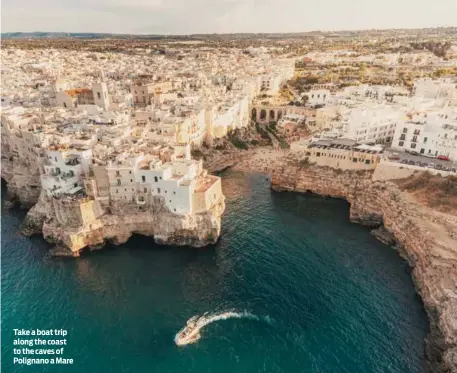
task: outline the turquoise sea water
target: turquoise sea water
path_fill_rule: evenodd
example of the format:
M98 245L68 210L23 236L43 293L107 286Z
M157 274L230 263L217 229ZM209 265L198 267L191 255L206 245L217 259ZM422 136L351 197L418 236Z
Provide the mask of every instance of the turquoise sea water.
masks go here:
M265 176L253 175L243 176L229 171L224 181L227 209L223 219L223 235L215 246L200 249L157 246L151 239L137 236L124 245L85 255L77 260L48 258L49 245L38 236L28 240L17 232L25 213L2 210L2 372L114 373L187 372L260 372L359 373L420 372L423 364L423 340L428 328L425 314L419 298L414 291L407 265L394 250L375 240L366 228L348 222L348 205L343 201L290 193L273 193ZM61 328L69 331L63 357L75 359L72 366L13 366L13 328L35 329ZM173 339L189 318L207 312L214 314L226 311L247 311L260 318L235 318L213 322L201 329L201 339L194 344L177 348Z

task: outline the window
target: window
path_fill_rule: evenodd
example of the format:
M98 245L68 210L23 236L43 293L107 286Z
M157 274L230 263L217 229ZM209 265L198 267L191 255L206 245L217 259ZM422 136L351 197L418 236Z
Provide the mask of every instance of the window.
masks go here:
M370 160L366 159L368 160L365 160L365 164L370 164Z
M173 191L173 194L176 195L176 191Z
M133 181L133 179L129 179L131 180L132 183Z
M129 171L129 174L132 174L132 171Z
M97 95L98 99L102 99L101 98L100 92L97 92Z
M320 157L320 152L317 152L316 155L318 157Z
M405 144L404 143L403 141L399 141L398 145L401 147Z
M77 187L78 186L77 183L74 183L74 187Z
M423 154L424 154L425 150L424 148L421 148L420 153Z
M116 193L118 193L118 189L116 189Z
M145 182L145 176L143 174L142 178L142 182Z
M424 137L424 141L422 142L427 143L428 138L426 137Z
M407 133L407 128L403 128L403 133Z
M417 142L417 136L415 136L417 135L413 136L412 142Z
M406 138L405 139L405 134L401 134L400 138L401 140L405 140Z
M419 135L420 134L420 130L414 130L414 135Z
M161 191L159 187L158 189L158 193L159 195Z
M120 172L118 171L116 171L116 175L119 176L120 174Z
M147 193L147 188L144 188L144 193Z
M127 191L126 187L125 189L125 193Z
M416 147L416 143L411 143L411 146L409 146L413 149L417 148Z
M357 163L357 158L353 158L353 160L352 161L356 163Z
M158 178L156 175L154 178L155 182L158 182Z

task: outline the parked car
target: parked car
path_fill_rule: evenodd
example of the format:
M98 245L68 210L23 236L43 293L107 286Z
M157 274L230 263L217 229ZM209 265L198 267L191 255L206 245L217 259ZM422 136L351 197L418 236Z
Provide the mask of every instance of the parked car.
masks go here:
M409 160L407 163L410 165L415 165L415 162L413 160Z
M449 157L444 155L439 155L437 158L437 159L445 161L449 161Z
M388 159L392 160L396 160L400 159L399 154L397 153L391 153L390 155L389 153Z
M422 167L426 167L429 165L425 162L421 162L420 166Z
M435 164L432 162L427 165L431 168L435 168Z
M400 163L405 164L409 163L408 162L408 160L404 159L400 161Z
M449 171L456 173L457 173L457 169L455 168L451 168L451 170Z
M410 151L410 154L416 156L421 155L417 152L415 151Z
M442 168L444 167L440 164L437 164L435 167L435 169L440 170L444 169Z

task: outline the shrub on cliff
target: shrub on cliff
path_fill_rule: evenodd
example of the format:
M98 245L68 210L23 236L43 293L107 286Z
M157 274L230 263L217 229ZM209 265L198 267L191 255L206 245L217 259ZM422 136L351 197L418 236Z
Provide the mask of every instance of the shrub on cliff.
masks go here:
M230 142L237 148L240 149L245 150L249 148L247 144L242 140L235 135L230 135L229 138Z
M434 175L429 172L424 172L405 179L396 180L396 182L400 189L405 190L413 194L426 203L430 207L436 208L440 210L452 212L453 211L457 211L457 176L452 176L444 177L440 175Z
M311 164L308 157L305 158L299 161L301 167L304 168L306 168L310 166Z
M198 149L195 149L191 150L192 159L193 158L198 160L199 159L204 159L205 157L202 151Z

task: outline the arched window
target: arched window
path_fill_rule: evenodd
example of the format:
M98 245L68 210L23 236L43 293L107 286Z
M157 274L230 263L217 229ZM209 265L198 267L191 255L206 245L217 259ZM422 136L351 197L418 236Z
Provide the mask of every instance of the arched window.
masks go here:
M255 120L257 116L257 112L255 108L253 108L252 111L251 117L254 121Z
M262 120L266 119L266 116L267 114L265 109L262 109L260 115L260 119Z
M275 114L274 110L270 110L270 120L274 119L275 118Z

